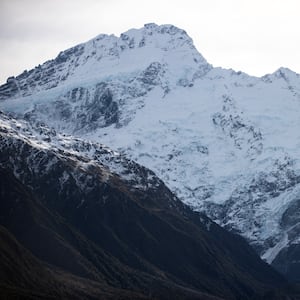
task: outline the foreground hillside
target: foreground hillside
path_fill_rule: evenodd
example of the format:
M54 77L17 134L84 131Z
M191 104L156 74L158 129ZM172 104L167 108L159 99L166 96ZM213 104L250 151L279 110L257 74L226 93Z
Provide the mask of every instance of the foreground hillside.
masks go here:
M260 299L271 290L285 283L285 279L260 259L242 238L226 231L202 214L194 212L177 199L154 173L99 144L88 143L53 131L44 126L35 128L22 121L17 121L1 113L0 140L0 226L1 249L0 264L1 293L11 296L21 295L34 299L59 297L73 299L134 299L151 298L168 299L172 298L185 299Z

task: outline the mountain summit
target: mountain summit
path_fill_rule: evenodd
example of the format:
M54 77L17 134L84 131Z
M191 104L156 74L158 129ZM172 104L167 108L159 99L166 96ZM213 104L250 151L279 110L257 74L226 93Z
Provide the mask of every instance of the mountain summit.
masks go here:
M109 80L113 76L123 81L129 77L138 77L143 84L143 78L147 78L146 84L158 83L162 79L168 77L168 82L160 82L167 89L176 84L186 85L191 83L196 78L208 71L211 67L195 48L191 38L182 30L172 25L165 25L159 26L151 22L140 29L132 29L118 36L102 34L87 42L63 51L53 60L48 61L32 70L24 72L15 78L11 76L1 90L1 100L12 96L16 97L31 95L36 92L66 85L76 87L83 84L91 84L96 82Z
M259 78L250 76L242 72L212 67L195 48L190 37L183 30L171 25L146 24L142 29L133 29L123 33L120 37L101 35L87 42L60 53L56 58L18 76L9 78L6 84L0 87L0 109L27 120L32 124L46 124L58 131L105 144L154 171L181 200L197 211L203 211L219 224L244 236L264 259L293 280L300 280L300 201L300 136L296 128L300 128L300 76L289 69L281 68L274 73Z

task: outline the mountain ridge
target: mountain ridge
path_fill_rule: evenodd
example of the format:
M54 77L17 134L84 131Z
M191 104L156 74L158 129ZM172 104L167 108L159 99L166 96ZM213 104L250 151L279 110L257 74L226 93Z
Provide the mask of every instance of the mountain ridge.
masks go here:
M75 84L80 84L80 81L85 80L89 82L95 77L99 77L99 65L104 65L112 61L116 68L117 73L129 72L133 73L137 71L132 67L134 63L143 64L144 69L151 63L144 58L152 51L151 56L163 56L165 52L179 48L188 49L194 52L194 63L202 65L206 68L210 68L206 61L196 50L190 37L182 30L172 25L165 25L159 26L153 23L149 23L144 26L142 30L133 29L125 32L118 37L111 35L102 34L84 43L77 45L59 53L55 60L50 60L30 71L25 71L15 78L13 77L8 78L6 85L2 86L0 101L5 99L6 95L10 96L12 91L17 96L27 96L31 94L31 89L39 88L49 89L53 88L63 83L69 77L74 77ZM140 50L142 59L139 61L138 57L130 55L131 50ZM46 75L48 78L45 82L38 79ZM80 73L78 78L76 78L76 71L79 67ZM120 56L125 56L121 65L119 60ZM105 69L102 77L105 76ZM155 51L155 49L160 49L160 51ZM125 63L129 60L129 64ZM204 68L203 72L207 71ZM103 73L103 67L101 68Z

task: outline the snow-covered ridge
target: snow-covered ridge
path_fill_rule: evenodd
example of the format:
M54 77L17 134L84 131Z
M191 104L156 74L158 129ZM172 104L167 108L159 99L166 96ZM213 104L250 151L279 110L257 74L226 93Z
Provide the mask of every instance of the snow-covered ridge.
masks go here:
M37 175L47 171L54 164L59 160L57 159L66 157L74 161L78 168L88 169L93 167L93 165L102 168L103 181L107 181L116 176L128 183L134 188L145 190L158 188L162 183L152 172L127 159L119 153L110 149L102 144L94 143L63 134L59 134L52 128L47 127L45 124L39 123L29 125L27 122L9 117L0 111L0 138L1 142L0 149L1 153L20 151L31 148L33 153L27 155L26 159L31 160L30 166ZM16 161L12 161L12 156L10 159L10 166L14 171L15 175L19 178L24 170L20 169L20 165ZM44 157L48 152L50 153L48 162L41 168L39 156ZM8 163L3 156L0 162L4 167ZM65 178L61 178L62 184ZM44 155L39 155L40 151Z
M165 25L159 26L155 24L147 24L141 29L133 29L121 34L120 37L102 34L87 42L76 46L62 52L53 60L48 61L32 70L23 72L22 74L16 77L11 77L7 80L7 84L1 87L0 100L13 97L28 96L40 91L51 89L62 86L70 89L79 85L98 83L99 79L106 80L116 77L124 81L124 77L131 77L135 74L139 74L153 63L158 63L166 67L166 71L169 75L171 85L182 84L187 84L204 73L208 71L211 67L193 45L192 39L182 30L172 25Z
M145 98L156 86L161 87L165 96L172 89L183 86L191 86L212 68L195 48L190 37L183 30L171 25L146 24L143 29L132 29L118 37L111 35L101 35L83 44L78 45L59 54L56 59L49 61L31 71L23 73L15 78L10 78L7 83L0 88L0 100L11 99L2 108L8 111L14 111L23 114L25 110L29 119L37 118L36 111L39 115L38 119L46 123L49 118L57 122L57 128L73 133L75 125L75 131L84 132L100 127L104 127L113 124L120 126L126 125L132 118L136 111L145 105ZM49 90L51 90L51 94L49 98Z

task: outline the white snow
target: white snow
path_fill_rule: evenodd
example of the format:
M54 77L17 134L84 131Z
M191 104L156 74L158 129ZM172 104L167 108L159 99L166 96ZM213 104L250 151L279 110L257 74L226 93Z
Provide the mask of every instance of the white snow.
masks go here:
M269 249L262 255L262 259L264 259L267 263L271 264L273 260L274 260L281 250L287 246L289 241L288 240L288 236L285 232L282 240L273 247Z

